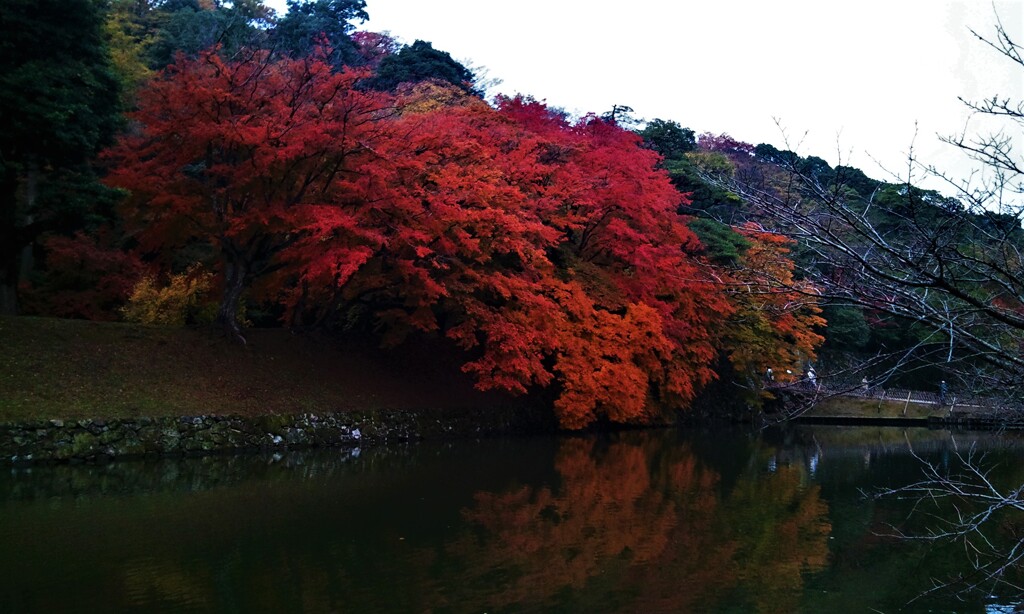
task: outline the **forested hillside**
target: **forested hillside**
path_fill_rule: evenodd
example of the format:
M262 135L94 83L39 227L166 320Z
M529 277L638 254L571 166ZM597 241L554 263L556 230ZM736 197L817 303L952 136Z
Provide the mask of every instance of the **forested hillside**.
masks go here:
M803 292L793 280L773 274L773 287L793 289L817 301L828 324L823 356L836 383L853 388L866 379L873 385L899 384L908 387L935 387L940 380L952 379L959 390L1018 400L1022 394L1024 334L1024 268L1020 172L1008 132L987 138L961 136L955 143L984 165L984 172L960 181L911 158L911 168L944 182L948 193L900 182L872 180L861 169L845 166L832 167L823 159L780 150L768 144L753 146L720 134L699 136L675 123L654 120L641 133L660 152L677 188L692 195L690 227L699 235L710 257L741 264L747 249L742 229L751 225L793 238L797 278L811 290ZM1024 115L997 100L977 105L977 111L998 115L1019 127Z
M956 200L909 186L878 182L859 170L784 151L693 131L669 120L623 121L622 108L575 117L515 93L486 100L473 71L424 40L407 44L357 28L367 17L363 0L290 0L287 14L277 15L258 0L9 0L0 22L0 113L8 127L0 136L3 212L0 222L0 302L3 312L177 326L215 326L242 344L248 327L312 328L397 345L409 338L457 347L478 388L526 394L547 390L563 427L580 428L598 420L637 424L688 406L714 380L736 383L753 405L763 396L767 368L779 382L792 381L818 360L819 347L875 355L872 377L881 377L910 352L931 365L940 348L970 367L984 367L993 338L974 323L964 346L944 321L907 311L885 285L839 287L864 260L846 267L807 237L823 235L781 212L798 211L821 224L813 203L865 203L856 215L874 232L928 246L923 229L952 228L946 247L983 264L979 253L1016 254L982 280L977 269L963 269L957 296L967 307L990 304L1005 324L999 344L1020 344L1019 218L975 213ZM902 278L907 263L890 262L879 273ZM840 234L861 255L856 225ZM950 211L972 218L970 228L947 221ZM893 252L930 270L916 255Z

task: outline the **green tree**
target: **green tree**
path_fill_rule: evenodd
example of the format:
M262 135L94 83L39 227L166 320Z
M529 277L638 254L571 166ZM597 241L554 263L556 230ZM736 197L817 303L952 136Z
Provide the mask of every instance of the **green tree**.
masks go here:
M678 160L667 160L662 164L669 173L673 184L679 192L689 195L691 202L688 206L682 206L679 212L690 214L695 213L703 217L708 217L729 224L737 223L743 203L735 194L702 178L702 170L695 162L705 166L712 164L717 160L727 162L726 158L720 154L705 154L694 152ZM731 173L732 168L727 166L721 166L721 172Z
M405 46L395 54L384 58L379 65L377 77L374 81L374 88L382 90L393 90L401 83L413 83L428 80L436 80L450 83L470 93L479 94L474 87L475 76L470 70L456 60L447 52L435 49L430 42L418 40L411 45Z
M67 224L69 218L87 208L89 203L62 193L57 199L45 196L47 182L72 175L89 177L87 162L107 143L120 123L119 81L113 69L103 36L104 16L101 3L95 0L6 0L0 19L0 122L5 127L0 133L0 197L4 202L0 216L0 312L16 313L18 280L31 265L29 248L42 233Z
M160 70L174 62L176 54L182 53L189 57L195 57L201 52L215 45L220 45L223 53L229 56L246 47L262 47L272 24L273 12L259 0L237 0L231 3L219 2L201 2L197 0L168 0L159 4L146 19L152 23L154 40L148 49L149 68Z
M332 50L332 63L337 66L354 63L359 57L356 44L350 37L355 28L353 21L365 21L368 17L365 8L365 0L288 0L288 11L277 23L272 37L276 46L295 57L305 56L323 39Z
M687 225L699 238L706 257L713 263L719 265L737 265L750 244L748 240L728 226L710 218L692 218Z
M778 165L794 165L799 163L799 156L794 152L787 150L780 150L770 144L762 143L755 147L754 152L758 161Z
M848 350L855 350L863 348L870 340L872 332L868 325L861 308L857 306L845 305L829 305L824 308L823 314L828 324L825 336L829 347L833 349Z
M872 179L859 169L854 167L838 165L835 169L835 180L837 185L845 186L855 191L860 198L865 199L870 198L876 189L883 185L882 182Z
M644 140L647 146L660 154L667 160L676 160L684 158L685 154L696 150L696 138L693 130L683 127L675 121L658 119L650 120L639 134Z

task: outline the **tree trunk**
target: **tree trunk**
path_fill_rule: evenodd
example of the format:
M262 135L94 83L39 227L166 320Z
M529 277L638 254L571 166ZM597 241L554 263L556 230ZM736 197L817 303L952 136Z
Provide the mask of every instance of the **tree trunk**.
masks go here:
M0 315L16 315L18 311L17 300L16 284L9 283L6 278L0 281Z
M246 340L242 333L237 316L243 291L245 290L248 272L248 267L242 259L235 256L226 256L224 272L225 278L223 293L217 316L216 322L230 338L237 340L244 345Z
M26 237L26 227L32 224L36 198L39 171L35 164L30 163L26 172L22 177L10 171L5 174L0 198L4 199L6 205L0 218L0 314L13 315L18 314L18 289L20 280L31 270L31 238Z

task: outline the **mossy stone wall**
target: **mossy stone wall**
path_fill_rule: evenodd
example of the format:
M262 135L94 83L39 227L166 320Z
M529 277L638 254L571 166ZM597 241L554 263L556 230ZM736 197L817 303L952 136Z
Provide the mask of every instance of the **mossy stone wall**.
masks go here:
M0 425L0 463L47 462L73 462L148 456L196 455L259 449L296 449L318 447L369 445L401 441L554 431L554 424L548 412L498 408L454 411L381 410L358 412L271 414L252 417L207 415L179 417L102 420L54 420Z

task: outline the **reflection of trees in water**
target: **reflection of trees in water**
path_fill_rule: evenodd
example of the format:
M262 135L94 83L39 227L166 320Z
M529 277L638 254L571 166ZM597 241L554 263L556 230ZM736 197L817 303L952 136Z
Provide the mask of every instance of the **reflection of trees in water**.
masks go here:
M469 577L447 596L447 603L491 607L538 605L594 600L603 609L616 602L636 611L694 611L737 600L755 605L761 612L785 612L798 610L805 572L820 570L828 562L828 510L816 486L807 486L802 466L781 467L775 473L742 477L729 495L721 496L718 473L700 463L688 445L669 446L649 436L634 443L624 438L605 447L591 440L575 439L564 442L555 463L562 481L558 488L524 486L502 493L480 492L464 515L477 530L445 548L448 555L464 560Z
M828 562L828 538L831 530L827 504L821 499L819 486L807 486L803 467L799 465L780 466L769 476L758 479L741 479L728 500L726 513L732 534L739 544L735 559L741 582L761 612L793 612L798 610L803 584L803 573L822 570Z
M667 539L666 546L650 566L629 568L625 582L637 588L636 610L649 612L668 611L706 611L736 584L737 577L733 559L737 550L735 542L720 539L718 528L722 504L718 488L719 476L715 471L703 466L688 446L665 448L672 452L661 459L657 470L659 496L665 497L677 510L677 522Z
M810 442L765 435L757 440L683 436L670 432L625 433L603 441L585 438L501 447L487 442L487 454L454 452L438 461L383 450L351 458L330 454L279 460L229 458L146 464L136 477L128 466L35 468L39 484L26 473L6 482L11 500L0 506L0 611L91 611L141 609L244 611L482 611L521 610L683 612L897 611L936 582L978 578L964 561L964 542L895 541L887 536L900 531L920 538L971 511L957 500L865 499L861 493L920 481L922 458L954 476L965 468L953 452L930 444L950 434L811 429ZM1019 446L1008 446L1005 435L954 435L961 448L977 441L996 487L1024 483ZM1010 548L1024 535L1019 514L986 523L983 546ZM982 611L979 598L951 608L947 590L912 605L912 609ZM983 598L1017 602L1018 591L998 587ZM895 445L897 437L928 453L916 459ZM60 494L49 498L41 482Z
M780 464L773 473L757 470L775 450L759 453L740 477L723 478L693 446L670 433L622 433L611 441L577 437L525 451L542 455L530 471L482 469L496 486L483 490L451 480L452 472L466 469L458 456L419 475L403 464L390 469L382 480L343 470L322 480L310 479L321 467L316 460L302 465L295 482L267 469L250 489L241 484L183 493L179 489L143 496L87 496L75 500L73 520L53 503L29 497L0 511L4 526L19 527L7 534L6 552L19 554L0 560L1 577L30 602L9 602L0 594L0 610L60 611L145 608L244 611L488 611L538 609L577 611L796 611L801 604L803 574L825 563L829 530L826 507L799 464ZM62 577L61 590L50 592L50 578ZM452 490L439 492L442 474ZM548 454L554 454L554 474L549 472ZM507 488L508 479L525 480ZM182 476L202 474L189 469Z
M451 551L470 558L482 591L496 595L497 605L519 604L545 600L565 589L581 590L591 581L633 564L649 563L663 552L676 521L676 509L651 482L646 451L643 447L616 443L598 453L593 440L573 439L563 443L556 460L556 467L562 481L559 488L525 486L503 493L477 493L474 508L465 510L464 517L482 530L478 535L470 536L452 545Z

